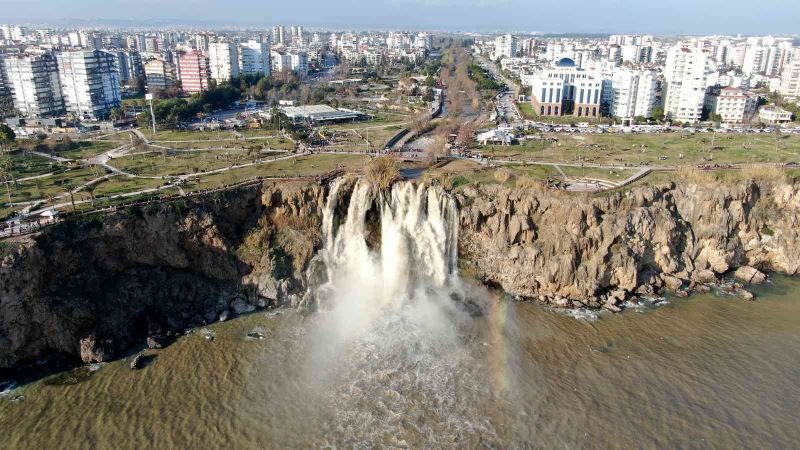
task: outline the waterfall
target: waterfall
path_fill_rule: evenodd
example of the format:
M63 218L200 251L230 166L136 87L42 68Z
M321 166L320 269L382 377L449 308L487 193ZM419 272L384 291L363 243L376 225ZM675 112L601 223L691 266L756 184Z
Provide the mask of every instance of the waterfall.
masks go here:
M458 213L454 200L439 187L408 182L396 183L390 190L376 191L369 182L360 180L350 187L345 180L335 180L331 186L323 214L322 231L324 243L316 258L325 271L322 284L311 288L320 310L309 319L314 321L308 377L323 386L328 407L335 412L329 424L330 435L342 434L347 437L337 445L321 441L320 447L368 448L396 445L386 440L386 434L427 441L435 448L458 441L459 436L474 435L491 438L497 434L479 407L462 403L465 393L483 392L486 388L480 366L463 340L463 331L474 325L465 303L470 300L469 287L459 281L457 270ZM410 430L403 417L426 417L417 430Z
M454 201L441 188L408 182L396 183L390 191L376 192L369 182L358 180L353 189L344 221L337 228L337 206L340 201L343 180L337 178L331 186L323 214L322 232L324 243L319 256L325 265L328 283L318 289L318 296L328 300L333 296L336 302L357 302L359 307L375 311L400 307L406 302L413 301L420 287L446 288L457 279L457 249L458 215ZM367 216L371 208L378 210L380 225L380 245L372 250L367 242L369 227Z

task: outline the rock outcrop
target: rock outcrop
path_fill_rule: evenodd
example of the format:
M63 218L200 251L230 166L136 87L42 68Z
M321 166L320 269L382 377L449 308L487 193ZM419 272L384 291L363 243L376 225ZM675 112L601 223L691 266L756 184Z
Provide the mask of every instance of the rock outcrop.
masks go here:
M320 242L321 209L325 195L323 186L301 183L265 184L259 187L214 194L206 198L130 209L115 214L68 221L42 232L0 263L0 368L6 368L56 352L76 355L86 362L106 362L134 344L146 342L151 346L167 345L169 336L227 316L231 310L242 314L261 308L299 302L305 289L304 271Z
M625 191L592 196L553 191L509 188L495 185L463 188L456 193L461 218L460 253L463 261L485 282L499 286L511 294L559 305L602 307L613 309L626 299L640 295L650 295L663 289L674 290L717 281L719 276L741 267L739 275L746 282L763 281L763 270L797 275L800 262L800 187L791 183L742 183L736 184L667 184L660 186L642 186Z

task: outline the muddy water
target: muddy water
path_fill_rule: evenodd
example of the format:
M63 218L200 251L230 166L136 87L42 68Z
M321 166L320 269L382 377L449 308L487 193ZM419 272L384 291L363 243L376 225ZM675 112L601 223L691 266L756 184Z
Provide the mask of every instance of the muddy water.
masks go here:
M319 329L325 318L286 312L279 315L257 314L209 327L213 341L196 331L166 349L146 352L152 356L144 370L131 371L129 359L107 364L90 373L84 369L47 378L0 395L0 447L5 448L370 448L377 447L480 448L800 448L800 280L779 279L760 289L757 303L710 295L675 300L659 307L582 321L538 306L492 299L489 315L476 319L450 311L448 322L431 335L428 329L410 328L402 313L377 324L378 329L337 350L329 347ZM246 338L256 328L265 339Z

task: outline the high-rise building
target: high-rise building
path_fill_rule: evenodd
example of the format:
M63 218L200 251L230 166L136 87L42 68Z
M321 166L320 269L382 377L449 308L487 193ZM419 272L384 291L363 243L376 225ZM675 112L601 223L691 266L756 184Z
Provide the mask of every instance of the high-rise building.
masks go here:
M135 79L141 78L144 73L142 62L138 51L132 50L125 51L118 51L112 52L117 58L117 67L119 71L121 83L127 83Z
M205 33L195 35L195 49L203 52L207 52L209 47L210 40L209 35Z
M709 53L702 49L682 46L675 46L668 51L665 72L665 99L664 106L665 114L670 120L684 122L695 122L701 119L706 89L711 83L710 75L714 72L715 68L713 61Z
M149 61L144 65L144 69L146 78L146 83L148 92L153 92L170 88L175 85L176 79L177 79L175 66L163 60L157 59Z
M611 115L619 118L652 117L653 109L656 99L657 78L654 71L617 68L614 72L612 81L613 99L611 105Z
M63 52L57 55L59 77L67 112L75 114L79 119L87 119L91 120L106 119L110 114L112 108L118 107L121 103L119 72L116 64L117 58L112 54L97 50L92 51L79 51Z
M784 96L800 98L800 49L795 49L790 55L788 63L784 63L781 73L780 89L779 92Z
M40 54L25 54L5 55L3 59L6 81L13 97L14 108L19 111L22 115L32 117L47 117L61 115L64 111L64 101L59 81L57 61L51 54L42 53Z
M269 43L263 42L258 42L254 40L250 40L240 45L239 51L240 61L240 74L256 74L269 75L271 70L270 57L270 47Z
M496 59L504 57L515 57L517 50L517 38L510 34L505 35L499 36L495 39L494 55L493 53L492 59Z
M211 78L219 82L229 81L232 77L238 77L240 73L239 66L238 46L234 43L224 42L217 42L215 43L210 43L208 52L210 69L211 73Z
M153 36L146 36L144 39L144 49L142 50L147 52L152 53L158 52L159 48L158 41L157 37Z
M285 44L285 26L273 26L272 31L272 44Z
M196 50L187 53L180 58L180 66L181 82L183 91L188 94L200 93L208 89L210 84L210 72L208 58L201 52Z

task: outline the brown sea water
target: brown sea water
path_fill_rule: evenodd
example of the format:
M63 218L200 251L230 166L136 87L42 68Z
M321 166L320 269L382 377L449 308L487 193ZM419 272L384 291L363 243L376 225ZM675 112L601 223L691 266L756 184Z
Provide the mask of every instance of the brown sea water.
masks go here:
M491 298L486 316L474 317L451 312L441 334L410 326L402 315L376 324L377 329L341 346L332 345L324 332L325 312L304 317L295 312L259 313L209 327L215 338L208 341L200 330L183 337L166 349L145 351L151 358L142 370L130 370L130 358L101 366L91 373L85 368L50 376L0 395L0 448L168 448L505 448L800 448L800 279L776 278L772 284L757 288L758 302L710 294L670 300L666 305L582 320L538 306ZM246 338L256 328L265 339Z

